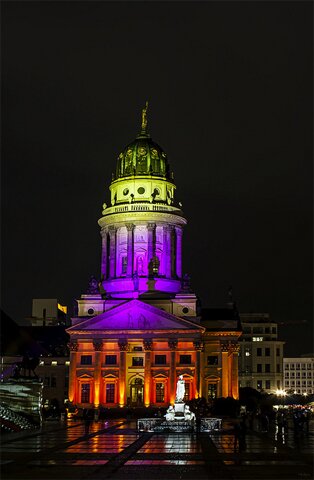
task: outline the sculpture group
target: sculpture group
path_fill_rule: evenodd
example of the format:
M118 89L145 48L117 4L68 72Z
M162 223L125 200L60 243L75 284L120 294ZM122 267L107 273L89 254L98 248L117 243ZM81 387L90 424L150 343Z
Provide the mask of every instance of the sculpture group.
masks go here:
M195 414L190 411L190 407L183 402L185 394L185 382L182 375L180 375L177 384L176 394L176 398L174 406L170 405L165 415L164 415L167 422L172 422L176 420L184 420L188 422L191 422L195 420Z

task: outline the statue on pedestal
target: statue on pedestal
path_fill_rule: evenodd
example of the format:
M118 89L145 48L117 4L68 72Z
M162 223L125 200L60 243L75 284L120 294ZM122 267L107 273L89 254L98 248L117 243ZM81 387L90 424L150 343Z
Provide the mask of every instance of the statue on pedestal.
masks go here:
M185 382L182 375L180 375L177 383L176 396L176 402L183 402L184 397L185 393Z
M164 415L166 419L166 421L174 421L175 417L175 413L174 408L170 405L167 410L166 414Z

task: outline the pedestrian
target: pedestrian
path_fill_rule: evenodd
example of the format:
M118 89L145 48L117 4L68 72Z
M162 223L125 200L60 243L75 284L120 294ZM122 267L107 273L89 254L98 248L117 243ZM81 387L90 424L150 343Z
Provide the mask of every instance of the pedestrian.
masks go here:
M91 419L91 414L90 410L86 409L84 409L83 412L83 417L85 429L85 435L86 437L89 433L90 425L92 420Z
M233 433L234 435L234 452L235 454L238 446L239 448L240 451L240 437L241 433L240 432L241 428L239 423L237 421L234 425Z

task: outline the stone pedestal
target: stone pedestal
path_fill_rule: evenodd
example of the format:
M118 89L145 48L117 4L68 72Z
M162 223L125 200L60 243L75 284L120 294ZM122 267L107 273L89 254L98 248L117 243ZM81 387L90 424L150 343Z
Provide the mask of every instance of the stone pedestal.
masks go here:
M175 420L178 420L186 418L184 417L185 403L181 402L180 403L176 403L174 404L175 416Z

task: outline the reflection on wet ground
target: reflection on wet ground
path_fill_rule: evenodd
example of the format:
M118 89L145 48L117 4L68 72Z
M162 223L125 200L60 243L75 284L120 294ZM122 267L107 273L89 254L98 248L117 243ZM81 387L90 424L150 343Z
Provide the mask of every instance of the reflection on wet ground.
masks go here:
M167 478L194 479L236 478L241 479L311 479L313 472L312 464L314 447L313 422L309 431L296 436L292 428L280 432L275 427L269 432L248 431L240 451L232 433L226 422L224 432L198 435L194 434L145 434L136 432L136 422L119 419L92 423L88 437L84 435L84 424L71 422L67 426L57 422L55 426L44 427L41 431L2 436L2 478L7 479L74 479L79 478L156 479Z

